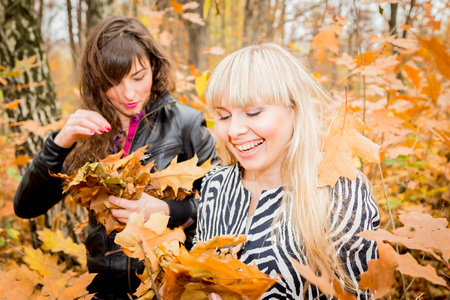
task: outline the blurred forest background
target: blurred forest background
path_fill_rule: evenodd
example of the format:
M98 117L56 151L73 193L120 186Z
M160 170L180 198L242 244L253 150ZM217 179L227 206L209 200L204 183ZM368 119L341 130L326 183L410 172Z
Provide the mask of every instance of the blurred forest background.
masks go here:
M381 0L377 1L289 0L201 0L197 1L123 0L0 0L0 216L0 292L7 286L11 288L26 277L33 278L33 289L38 290L45 286L44 276L49 274L61 280L85 272L83 250L86 212L68 199L55 207L47 215L30 220L16 218L12 207L15 190L27 165L41 148L48 133L61 127L68 115L77 108L78 96L76 63L90 30L108 15L125 15L137 17L147 26L154 36L171 54L176 63L177 89L174 95L181 102L202 110L207 118L211 118L205 108L205 100L202 94L210 72L221 58L243 46L265 42L273 42L287 47L299 56L307 59L311 69L337 102L346 102L350 111L375 129L363 134L380 146L381 164L373 165L355 156L354 162L367 176L372 183L376 199L382 214L382 229L392 230L403 225L397 216L411 212L430 215L434 218L449 219L450 139L450 0ZM436 284L426 278L414 278L397 272L387 299L449 299L450 262L445 259L450 251L447 221L442 240L436 244L425 240L431 236L433 227L409 238L424 246L415 248L400 244L396 249L401 253L409 252L420 264L432 266L447 285Z

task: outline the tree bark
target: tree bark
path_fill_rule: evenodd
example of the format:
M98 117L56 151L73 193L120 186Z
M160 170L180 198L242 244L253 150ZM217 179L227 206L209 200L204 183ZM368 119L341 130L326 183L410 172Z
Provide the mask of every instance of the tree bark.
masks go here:
M87 7L86 18L86 38L92 29L96 26L105 18L112 15L114 7L114 0L86 0Z
M43 62L35 67L23 70L20 75L6 78L8 83L6 86L1 86L4 97L4 102L10 102L16 99L22 99L18 109L7 110L10 123L29 120L33 120L43 126L61 119L60 105L57 99L53 83L51 78L43 41L37 22L37 17L31 1L0 0L0 54L0 64L10 70L14 69L16 62L35 55L37 62ZM29 138L24 144L16 146L16 156L23 154L31 157L41 149L43 145L44 137L29 132ZM13 126L11 130L17 133L25 131L20 126Z

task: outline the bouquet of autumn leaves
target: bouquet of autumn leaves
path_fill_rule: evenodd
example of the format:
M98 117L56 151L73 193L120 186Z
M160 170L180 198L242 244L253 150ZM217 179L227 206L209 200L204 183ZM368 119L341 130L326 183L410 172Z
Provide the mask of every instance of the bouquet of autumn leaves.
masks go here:
M93 211L98 222L104 225L108 236L113 230L122 231L126 226L111 215L110 208L116 207L107 200L110 195L131 200L138 200L144 192L158 198L183 200L186 196L192 194L190 190L195 179L202 178L212 167L209 160L199 167L197 166L198 158L195 156L191 159L177 164L177 156L165 170L149 173L155 166L153 161L144 166L140 161L146 150L144 146L122 159L123 151L107 157L99 162L87 163L71 175L50 173L52 176L65 179L62 192L71 194L78 204Z
M172 230L167 227L169 217L161 213L152 214L148 220L144 223L144 212L131 214L127 224L120 223L109 210L116 207L107 200L110 195L133 200L139 199L144 192L159 198L181 201L187 196L192 194L191 188L194 180L203 177L212 167L209 160L199 167L197 157L177 164L176 156L166 169L152 173L150 171L155 167L153 161L145 166L140 163L146 147L142 147L124 158L121 158L122 152L110 156L99 162L87 163L73 174L69 175L58 173L51 176L65 179L62 192L72 194L78 204L93 211L98 222L104 225L107 234L117 231L115 242L122 247L124 254L145 262L146 268L142 274L136 274L142 281L135 294L140 299L148 299L159 298L158 290L163 291L165 299L208 299L208 295L214 292L221 295L223 299L257 299L276 281L260 271L256 266L248 266L237 260L237 250L245 240L245 236L219 236L205 242L198 242L192 251L188 252L180 242L185 242L185 234L181 227ZM233 251L217 252L216 248L233 249Z

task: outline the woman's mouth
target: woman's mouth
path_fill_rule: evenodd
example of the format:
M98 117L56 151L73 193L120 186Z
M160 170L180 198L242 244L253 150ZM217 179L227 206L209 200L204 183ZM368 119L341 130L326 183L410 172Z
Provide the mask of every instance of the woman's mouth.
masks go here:
M133 108L137 106L139 102L134 102L132 103L124 103L123 105L128 108Z
M247 153L252 151L259 147L263 142L264 144L264 139L262 139L254 141L239 145L235 145L236 149L240 151L240 152Z

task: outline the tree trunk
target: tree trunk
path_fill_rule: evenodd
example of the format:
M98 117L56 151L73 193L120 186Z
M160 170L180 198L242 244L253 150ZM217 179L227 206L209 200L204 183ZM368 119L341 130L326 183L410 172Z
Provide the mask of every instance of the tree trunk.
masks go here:
M397 34L397 17L398 3L391 3L390 6L390 15L389 24L390 34L394 35Z
M189 45L188 64L195 66L198 70L202 71L206 68L206 64L205 55L202 55L201 50L205 47L206 43L206 30L207 24L203 25L196 24L191 22L187 20L183 20L184 23L188 31ZM204 0L199 0L201 1L197 1L200 5L195 9L190 10L189 12L198 13L201 17L203 14ZM186 3L191 1L178 1L181 3ZM205 23L208 21L204 19Z
M7 86L1 86L5 102L10 102L16 99L22 99L17 109L7 111L11 123L20 121L33 120L43 126L61 119L60 105L57 100L53 83L51 79L42 37L38 26L36 13L32 5L33 1L0 0L0 54L0 64L10 70L14 68L16 62L35 55L37 62L43 62L35 67L23 70L19 76L7 77ZM28 140L24 144L16 146L16 156L22 154L31 157L39 151L43 145L44 137L35 135L30 131ZM24 131L20 126L13 126L12 131L17 133Z
M86 37L88 36L92 28L96 26L105 18L112 15L114 7L114 0L86 0L87 7L86 18Z

